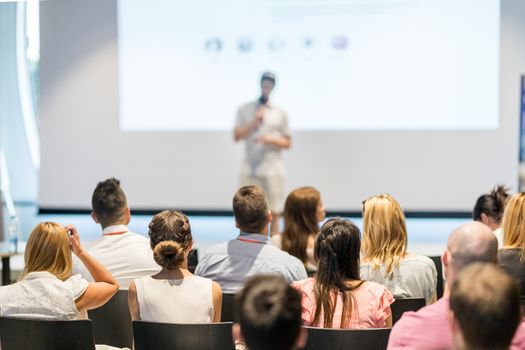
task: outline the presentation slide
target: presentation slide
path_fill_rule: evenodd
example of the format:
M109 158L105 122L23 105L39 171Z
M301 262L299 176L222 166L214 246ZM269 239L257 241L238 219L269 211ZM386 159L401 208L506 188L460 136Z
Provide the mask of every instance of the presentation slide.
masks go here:
M287 112L293 130L481 130L498 128L500 0L193 0L189 1L149 0L146 7L144 0L118 0L119 125L123 131L216 131L231 130L239 105L259 98L259 76L266 70L276 73L277 81L272 101Z

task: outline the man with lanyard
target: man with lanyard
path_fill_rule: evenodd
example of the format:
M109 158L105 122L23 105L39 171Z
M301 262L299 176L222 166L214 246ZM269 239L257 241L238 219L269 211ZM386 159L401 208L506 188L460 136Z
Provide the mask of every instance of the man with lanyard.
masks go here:
M230 294L235 293L242 288L246 279L251 276L262 274L281 274L289 283L307 278L304 265L300 260L274 246L268 236L268 227L272 219L265 193L260 187L251 185L242 187L236 193L233 200L233 209L237 228L240 230L238 237L227 242L212 247L206 252L196 268L195 274L212 280L220 284L224 293Z
M85 246L89 253L109 270L117 280L121 289L128 289L129 284L136 278L154 275L161 269L154 261L149 239L143 236L129 231L127 226L130 221L130 212L125 195L120 185L120 180L111 178L98 183L92 197L92 219L102 227L102 237L92 242L87 242ZM89 281L94 281L89 272L79 260L74 259L74 274L79 274Z
M269 98L274 87L276 79L274 74L267 72L261 76L261 95L256 101L245 104L239 108L234 129L234 138L236 142L245 140L246 152L241 172L241 185L257 185L263 188L267 195L273 217L271 228L271 234L279 232L278 221L283 205L284 195L283 191L285 171L281 154L281 150L291 147L291 137L286 113L280 108L270 103Z

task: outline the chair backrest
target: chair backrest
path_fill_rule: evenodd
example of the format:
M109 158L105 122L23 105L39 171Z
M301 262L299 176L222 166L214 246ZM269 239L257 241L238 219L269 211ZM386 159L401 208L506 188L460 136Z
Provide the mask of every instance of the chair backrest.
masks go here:
M436 268L437 274L437 286L436 290L437 298L438 299L442 298L444 290L443 268L443 267L441 259L441 256L431 256L429 257L434 263Z
M88 311L88 315L92 322L93 334L96 343L109 345L117 347L127 347L131 349L133 338L131 318L128 305L128 290L119 290L106 304L96 309Z
M235 298L235 294L223 294L222 298L221 319L222 322L235 322L234 318Z
M363 349L370 350L384 350L387 348L389 335L390 335L391 328L367 329L327 329L323 328L303 327L307 329L308 335L307 345L303 350L323 350L327 349L334 350L359 350Z
M391 306L392 313L393 323L394 324L400 319L404 312L409 311L416 311L425 306L426 303L424 298L396 298L395 302Z
M95 350L95 345L92 334L91 321L87 320L76 320L72 321L56 320L39 320L22 318L4 317L0 317L0 340L2 350Z
M159 323L140 321L133 321L133 329L135 350L220 350L231 350L235 349L232 338L232 327L233 323L229 322L220 323L198 324L173 324Z
M194 273L199 261L198 252L198 250L196 249L192 249L189 254L188 257L188 270L192 273Z

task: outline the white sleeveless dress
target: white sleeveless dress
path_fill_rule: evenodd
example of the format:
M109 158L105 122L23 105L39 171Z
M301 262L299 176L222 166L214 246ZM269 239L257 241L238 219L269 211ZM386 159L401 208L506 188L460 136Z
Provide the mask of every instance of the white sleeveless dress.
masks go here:
M155 279L151 277L147 277L135 279L140 316L140 319L144 321L167 323L209 323L213 322L214 310L212 296L212 280L196 276L192 276L182 279Z

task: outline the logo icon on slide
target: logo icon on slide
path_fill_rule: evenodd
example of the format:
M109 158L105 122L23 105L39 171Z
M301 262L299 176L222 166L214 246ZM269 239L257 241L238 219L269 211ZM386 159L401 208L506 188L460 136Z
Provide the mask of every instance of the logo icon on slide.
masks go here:
M237 45L240 52L245 53L247 53L253 50L253 42L250 38L244 37L242 38L240 38Z
M213 38L209 38L205 43L205 47L206 51L216 53L222 51L223 45L222 41L219 38L215 37Z
M349 42L348 38L346 36L342 35L337 35L333 37L332 42L332 47L336 50L340 51L345 50L348 48Z
M284 40L285 39L275 37L273 38L271 38L268 43L268 47L270 50L275 52L283 50L285 48L286 44Z
M314 39L311 37L305 37L303 40L303 45L305 49L312 49L312 48L314 44Z

